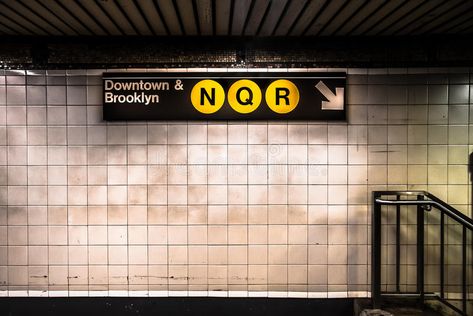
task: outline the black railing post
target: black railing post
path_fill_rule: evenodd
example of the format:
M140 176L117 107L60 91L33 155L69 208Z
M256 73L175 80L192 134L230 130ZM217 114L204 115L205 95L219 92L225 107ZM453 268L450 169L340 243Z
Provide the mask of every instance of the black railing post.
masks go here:
M371 274L372 294L373 308L380 308L381 288L381 205L376 202L376 200L379 196L377 192L373 192L373 204L372 227L372 251Z
M424 210L422 205L418 205L417 208L417 291L420 295L419 299L422 304L424 300ZM416 200L423 200L425 196L418 195Z
M466 226L463 226L462 237L462 310L466 316L467 314L467 275L466 270L467 268L466 263L467 251L466 253L467 237L467 233Z
M400 214L401 205L397 204L399 205L396 205L396 292L400 294L400 218L401 212ZM397 195L397 199L399 202L400 198L400 195Z
M445 245L445 217L443 212L441 212L440 229L440 297L443 299L445 296L445 289L444 285L445 281L444 282L445 276L445 255L444 251Z

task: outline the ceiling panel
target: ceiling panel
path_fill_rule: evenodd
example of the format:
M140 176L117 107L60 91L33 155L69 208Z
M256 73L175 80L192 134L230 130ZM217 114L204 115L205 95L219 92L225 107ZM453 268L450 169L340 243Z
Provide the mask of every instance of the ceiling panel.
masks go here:
M256 35L263 20L269 11L269 6L270 0L261 0L259 1L255 1L251 11L244 31L244 35L248 36L252 36Z
M328 1L326 6L320 13L316 20L312 24L302 35L318 35L337 15L347 4L349 0L344 1Z
M103 28L105 28L110 35L121 35L125 34L122 29L122 25L117 23L113 18L115 12L110 13L109 10L102 7L102 3L103 5L107 4L103 2L98 3L94 1L84 0L79 0L85 10L96 16L98 21L99 21ZM114 9L117 11L119 10L116 8Z
M166 29L164 25L161 17L153 1L145 0L138 0L136 1L141 10L146 17L150 24L153 31L153 34L158 35L166 35L167 33Z
M0 0L0 34L18 36L167 36L315 36L370 36L417 35L471 33L473 14L473 1L467 0L276 0Z
M71 36L79 34L71 27L69 25L66 21L62 20L61 17L57 16L49 7L45 6L39 1L35 1L21 0L21 2L24 6L28 6L30 10L34 11L37 15L42 17L43 20L52 25L57 29L59 29L66 35Z
M2 3L3 8L8 7L8 9L27 20L32 24L51 35L66 35L61 30L41 16L34 10L32 10L30 6L26 5L19 1L13 1L11 2L6 2Z
M200 31L200 34L205 35L213 35L213 14L212 1L210 0L197 0L196 3L198 15Z
M385 2L384 1L383 5L377 8L376 11L371 14L359 25L350 31L348 35L363 35L385 19L391 14L401 7L406 4L410 0L389 0Z
M98 1L98 4L103 11L109 18L112 23L116 24L121 33L128 35L137 35L136 28L131 24L129 19L126 19L124 14L122 10L118 6L115 2L109 1ZM91 2L87 0L83 0L86 2Z
M462 0L451 0L449 1L442 1L438 2L436 6L432 7L430 10L426 11L421 14L419 14L415 20L404 28L399 31L398 34L403 35L410 34L425 26L425 25L434 22L432 21L449 11L450 9L455 8L458 4L462 2Z
M386 1L368 1L345 22L339 29L335 31L334 35L340 35L345 36L354 30L360 25L368 18L372 15L376 13L381 7L385 5Z
M126 0L116 0L117 5L122 13L129 22L135 29L139 35L152 35L152 30L150 26L148 26L148 22L145 16L141 13L141 8L136 5L134 1Z
M82 23L88 27L94 35L100 35L98 36L108 35L107 32L101 24L97 17L91 12L89 12L79 3L81 2L66 0L58 0L62 5L63 7L67 7Z
M230 0L220 0L215 2L215 7L216 15L215 13L216 21L216 35L222 36L223 35L228 35L229 33L229 29L231 18L231 13L232 1Z
M197 35L199 34L196 22L196 13L194 10L192 0L177 0L176 3L182 22L185 34L188 35Z
M315 20L318 16L324 9L326 5L328 0L323 0L319 1L309 1L307 6L301 11L301 15L296 19L295 23L292 27L292 29L289 34L292 35L303 35L306 30Z
M440 2L444 0L425 0L427 1L411 2L408 3L395 12L387 19L382 22L375 28L373 33L379 35L391 34L395 34L415 21L420 16L431 10L439 5L439 1Z
M26 29L30 32L36 35L51 35L48 31L31 21L21 13L19 13L11 9L7 4L7 3L0 2L0 12L1 12L11 21L18 24L22 27Z
M277 25L281 20L288 8L289 0L274 0L270 1L269 10L266 15L266 18L262 20L262 21L258 35L265 36L273 35L272 34L275 29Z
M232 25L232 29L231 34L234 35L243 35L244 28L246 24L247 17L250 12L249 11L251 7L254 0L241 0L237 1L233 0L234 1Z
M400 7L391 14L377 24L366 33L368 35L376 35L380 34L384 32L388 29L393 26L401 26L405 24L410 22L409 16L417 16L420 12L424 12L431 7L436 5L436 0L432 0L428 1L409 1Z
M3 24L3 20L1 23L0 21L0 34L5 35L18 35L18 32L14 30L14 29L10 27L5 24Z
M457 30L465 27L469 25L473 22L473 10L470 10L469 12L454 20L450 20L441 26L438 27L434 32L439 34L451 32L455 33L455 30Z
M72 28L75 30L78 35L94 35L88 27L74 15L69 8L62 5L55 0L36 0L41 4L49 9L52 13L61 18L61 20L68 24Z
M37 35L32 31L27 28L27 27L12 19L11 17L0 11L0 23L1 23L8 28L15 31L17 34L30 35Z
M177 14L175 6L171 0L156 0L157 6L160 11L163 18L164 22L167 27L169 31L170 35L182 35L182 28L181 28L179 18Z
M290 0L289 5L281 18L278 26L277 24L272 34L274 35L281 36L288 35L292 27L298 19L300 15L304 12L306 7L309 3L308 0Z
M430 22L425 24L417 29L413 31L413 34L421 34L428 33L435 30L438 27L450 21L455 21L467 12L471 12L473 9L473 1L468 1L463 3L459 3L458 5L450 6L444 11L433 17Z
M353 16L361 9L366 2L366 0L350 0L333 18L330 23L328 23L325 27L319 34L323 36L328 36L332 35L339 29L345 25L351 18Z

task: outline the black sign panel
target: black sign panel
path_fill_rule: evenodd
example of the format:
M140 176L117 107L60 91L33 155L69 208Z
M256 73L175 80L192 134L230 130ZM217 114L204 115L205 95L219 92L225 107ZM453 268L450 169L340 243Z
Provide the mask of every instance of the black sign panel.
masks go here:
M274 73L270 72L200 73L103 73L103 118L108 121L125 120L346 120L345 97L346 73L322 73L299 72Z

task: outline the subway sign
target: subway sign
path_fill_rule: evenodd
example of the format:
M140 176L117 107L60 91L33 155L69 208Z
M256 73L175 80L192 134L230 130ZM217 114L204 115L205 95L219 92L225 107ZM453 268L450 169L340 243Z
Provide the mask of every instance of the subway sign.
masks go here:
M103 73L103 119L109 121L148 120L342 120L346 120L345 94L346 84L346 73L322 72L318 73L302 72L269 73L265 72L252 72L196 73Z

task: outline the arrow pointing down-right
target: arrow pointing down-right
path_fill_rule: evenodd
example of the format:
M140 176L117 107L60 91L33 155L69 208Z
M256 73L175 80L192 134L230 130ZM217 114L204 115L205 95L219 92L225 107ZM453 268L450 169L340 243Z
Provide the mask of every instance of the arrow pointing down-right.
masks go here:
M319 81L315 86L315 87L324 97L328 99L328 101L322 101L322 110L343 110L344 108L344 88L342 88L336 87L336 91L335 95L322 81Z

